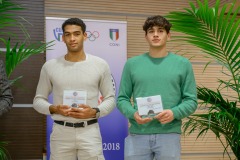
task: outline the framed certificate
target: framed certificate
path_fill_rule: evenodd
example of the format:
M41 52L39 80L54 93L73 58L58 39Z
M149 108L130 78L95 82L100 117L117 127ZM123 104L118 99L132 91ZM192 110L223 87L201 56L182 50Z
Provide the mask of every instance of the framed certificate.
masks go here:
M163 109L161 97L160 95L155 95L157 96L142 97L136 98L138 109L139 115L143 117L152 117L159 113L163 111Z
M79 104L86 104L87 96L87 91L83 90L64 90L63 97L63 103L64 105L68 105L72 107L78 107Z

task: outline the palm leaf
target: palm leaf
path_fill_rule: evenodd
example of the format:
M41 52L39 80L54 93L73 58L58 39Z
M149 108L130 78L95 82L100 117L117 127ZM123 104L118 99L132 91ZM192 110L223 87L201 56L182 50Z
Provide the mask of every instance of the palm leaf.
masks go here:
M3 160L7 160L11 159L10 156L9 152L7 151L6 147L8 144L8 142L2 141L0 141L0 159Z
M1 19L0 24L0 28L4 28L5 26L9 26L13 24L14 22L16 26L17 18L16 20L16 15L11 13L11 11L21 10L25 9L23 8L22 7L7 0L3 0L2 4L1 2L0 5L0 17Z
M30 24L27 20L22 17L16 15L10 12L15 11L22 10L26 9L22 7L21 6L11 2L8 0L2 0L2 3L0 3L0 30L1 28L12 27L16 27L20 29L24 34L27 37L25 38L29 38L30 36L27 31L23 24L17 19L20 19L24 21ZM9 32L0 32L0 35L3 35L8 34L12 36L13 33Z
M1 17L0 24L0 29L2 28L11 27L15 27L19 28L23 32L26 37L24 44L20 42L15 44L11 44L11 39L5 40L4 38L0 38L0 42L1 41L5 44L6 48L6 55L5 53L6 61L6 72L9 78L10 76L17 66L30 57L30 56L42 53L49 48L54 45L53 41L45 43L40 42L34 43L30 43L27 47L27 43L30 39L30 36L27 31L25 27L18 19L20 19L30 24L27 20L22 17L16 16L17 15L10 13L13 11L19 10L23 10L24 8L16 4L11 2L8 0L2 0L2 3L0 3L0 19ZM12 33L4 32L0 32L0 34L2 33L2 35L14 36ZM14 83L21 78L23 77L21 76L20 76L11 81L12 85ZM12 48L10 47L13 46Z
M240 32L239 28L240 20L237 16L239 12L240 8L238 5L236 8L236 0L234 3L226 4L220 9L220 1L216 0L216 4L213 8L209 7L208 0L204 0L204 2L197 0L197 8L191 1L189 4L191 8L187 8L183 11L171 12L166 16L173 25L172 30L186 34L183 36L174 37L176 41L187 42L201 49L204 54L208 55L229 72L222 71L221 73L230 79L225 80L219 79L219 86L216 91L203 87L199 87L197 88L200 107L204 107L208 113L204 114L195 114L189 117L187 122L183 126L184 133L190 134L196 131L199 131L197 138L205 135L208 131L212 131L220 141L224 147L224 153L228 154L227 149L229 146L238 159L240 159L240 110L237 106L240 101L240 54L239 50L240 44L239 38ZM222 89L226 88L236 92L237 96L232 96L230 101L226 98L230 96L222 96L220 88ZM226 144L222 142L222 137L224 137L227 143ZM209 66L210 60L205 67Z
M8 76L9 77L16 67L24 61L28 59L30 56L42 53L49 48L54 45L53 42L55 41L51 41L47 43L42 43L40 42L32 44L26 47L26 45L27 44L23 43L19 45L17 42L11 50L10 45L10 38L6 43L6 72Z
M240 7L238 7L233 13L231 12L234 4L230 4L230 9L229 13L225 16L225 12L228 5L225 5L222 9L219 15L217 15L219 10L219 1L216 2L215 8L209 8L206 0L204 3L198 1L199 8L197 8L191 3L190 3L192 10L186 9L185 8L185 12L170 12L170 14L166 16L171 22L173 25L172 29L179 32L187 34L185 36L180 37L180 39L188 42L202 49L202 51L211 56L219 63L224 64L234 77L238 77L239 73L238 71L240 66L239 61L240 53L236 51L238 50L240 45L239 40L239 36L240 32L239 27L240 19L237 19L236 15L238 14ZM236 78L235 83L236 86Z

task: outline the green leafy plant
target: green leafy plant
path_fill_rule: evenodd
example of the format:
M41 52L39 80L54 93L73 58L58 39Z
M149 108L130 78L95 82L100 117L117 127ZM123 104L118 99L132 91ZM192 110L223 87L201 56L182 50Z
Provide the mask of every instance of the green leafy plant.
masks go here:
M8 0L3 0L1 1L0 2L0 29L8 27L17 27L24 33L25 37L25 41L14 44L11 44L11 39L13 39L9 37L13 37L15 36L13 33L9 32L0 32L0 36L6 36L6 35L10 38L6 39L0 37L0 42L4 43L6 47L6 52L2 52L6 58L5 62L6 66L6 72L8 76L9 77L16 67L21 63L29 58L30 56L38 54L44 53L45 50L50 48L53 44L53 41L45 43L43 42L38 42L31 44L28 43L29 39L30 41L30 36L27 31L25 27L18 19L20 19L30 24L27 20L22 17L18 16L10 12L13 11L20 10L24 10L24 8ZM14 83L17 80L21 78L23 76L20 76L10 82ZM12 48L10 47L13 46Z
M53 44L53 41L45 43L43 42L30 43L30 36L27 31L25 27L19 20L20 19L29 24L31 24L29 22L22 17L16 15L13 11L23 10L24 8L8 0L0 0L0 43L2 43L5 45L6 51L0 51L0 53L4 55L5 57L6 71L8 78L9 78L16 67L21 63L29 58L30 56L38 54L44 53L45 50L50 48ZM3 32L2 29L9 27L16 27L20 29L24 34L25 38L24 42L19 42L15 44L11 44L11 39L15 38L16 35L8 31ZM0 140L0 159L2 160L6 160L11 159L10 155L7 150L6 147L8 143ZM20 76L10 81L12 85L13 84L19 79L23 76ZM2 37L7 37L9 38L4 38Z
M219 87L213 90L203 86L197 86L198 98L200 101L200 107L204 107L207 112L190 116L183 126L184 133L188 135L198 130L198 136L204 136L208 131L212 131L220 141L224 148L223 156L226 152L231 160L231 158L228 150L229 146L237 159L240 159L240 110L239 106L240 98L240 60L239 45L240 47L239 36L240 32L239 27L240 20L238 16L240 8L238 5L236 8L236 2L225 4L221 9L219 0L216 0L216 3L214 7L209 7L208 0L204 0L204 2L197 0L197 6L190 2L190 10L188 7L183 11L171 12L166 16L173 25L172 30L182 33L184 33L184 36L178 36L176 41L185 41L201 49L203 54L206 55L217 62L222 68L221 72L228 80L218 79ZM231 90L234 94L229 95L223 94L223 89L230 91ZM207 69L207 65L212 62L208 62L204 68Z
M4 142L0 141L0 159L2 160L6 160L10 159L10 155L8 151L5 149L7 148L5 148L8 143L6 142Z

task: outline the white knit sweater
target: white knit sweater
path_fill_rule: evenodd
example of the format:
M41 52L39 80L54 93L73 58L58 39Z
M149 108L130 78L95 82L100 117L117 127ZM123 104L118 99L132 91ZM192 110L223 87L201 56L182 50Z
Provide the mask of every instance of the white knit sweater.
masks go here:
M70 62L65 60L63 56L57 59L53 59L46 62L43 66L41 70L40 77L36 91L36 95L34 99L33 104L34 109L43 114L50 114L49 107L51 104L48 100L49 93L53 93L53 105L63 104L63 90L87 90L87 105L94 107L99 107L100 111L100 118L110 113L114 109L115 105L115 98L111 76L110 70L108 64L102 59L93 55L87 54L85 61L77 62ZM58 120L72 122L80 122L84 119L78 119L70 117L66 117L58 114L53 114L52 117L54 120ZM104 98L103 102L98 106L99 91Z

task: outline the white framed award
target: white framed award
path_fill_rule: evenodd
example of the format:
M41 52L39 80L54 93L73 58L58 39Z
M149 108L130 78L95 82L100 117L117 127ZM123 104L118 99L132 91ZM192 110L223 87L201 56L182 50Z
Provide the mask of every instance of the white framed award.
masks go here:
M152 117L163 111L163 107L161 97L160 95L156 95L154 96L144 97L140 97L136 98L136 100L138 108L139 115L142 117Z
M73 107L78 107L79 104L86 104L87 96L87 91L83 90L64 90L63 97L63 104L66 105Z

